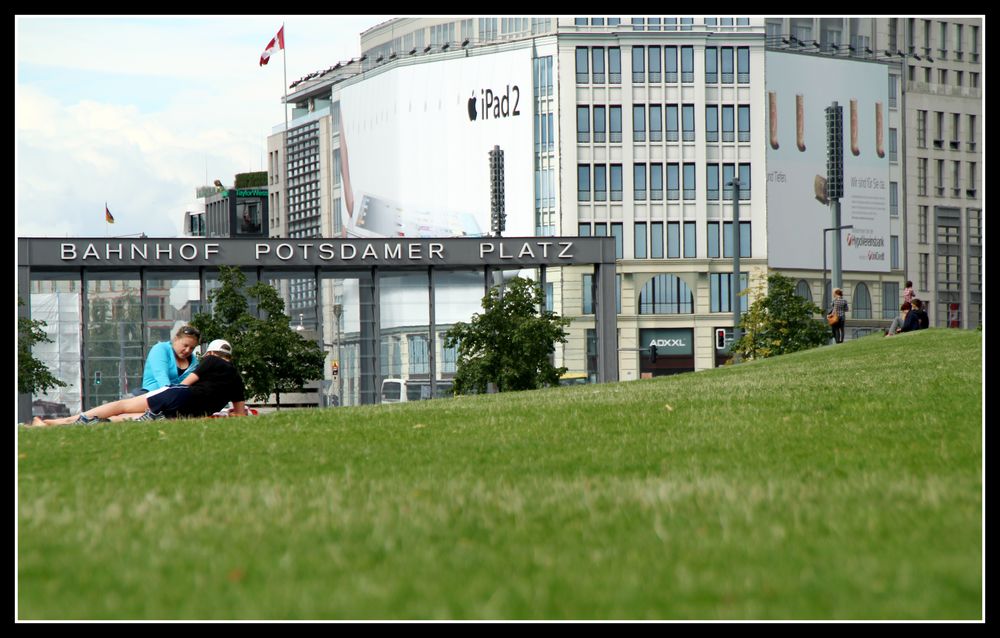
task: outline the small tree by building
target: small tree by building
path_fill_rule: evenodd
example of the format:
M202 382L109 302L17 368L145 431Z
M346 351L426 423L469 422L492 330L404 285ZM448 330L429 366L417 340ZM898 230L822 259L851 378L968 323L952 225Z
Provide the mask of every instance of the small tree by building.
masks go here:
M33 355L32 348L37 343L53 343L45 331L46 322L38 320L32 320L26 317L18 317L18 392L25 394L44 394L47 390L59 387L67 387L66 383L56 378L49 370L46 365ZM24 301L19 297L18 305L23 307Z
M502 295L500 288L492 288L482 299L483 312L474 315L469 323L458 322L445 334L445 347L458 349L457 370L454 380L455 394L484 393L491 382L500 392L532 389L558 384L560 376L566 372L566 367L555 367L550 360L555 348L555 343L565 343L567 335L565 328L570 322L549 311L539 311L544 301L541 286L531 280L516 277L507 283Z
M248 396L260 402L273 394L280 409L280 393L301 391L305 382L322 378L325 355L322 349L314 342L303 339L290 325L290 317L284 313L284 302L273 287L263 282L259 282L244 292L246 277L238 268L222 266L219 275L220 287L209 293L209 299L213 304L213 314L199 313L190 323L201 331L203 343L222 338L230 342L234 350L233 361L244 380ZM248 297L255 299L264 319L257 318L249 312Z
M766 292L759 285L755 295L756 299L742 319L740 325L743 336L732 345L732 352L747 360L770 357L812 348L829 342L830 334L826 321L816 318L817 314L822 315L822 310L812 302L796 295L793 280L778 273L768 275Z

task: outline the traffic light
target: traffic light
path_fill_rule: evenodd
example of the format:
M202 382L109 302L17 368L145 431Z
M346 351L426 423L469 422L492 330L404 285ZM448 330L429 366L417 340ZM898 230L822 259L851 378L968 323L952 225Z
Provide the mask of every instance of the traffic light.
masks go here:
M100 385L102 381L102 375L101 371L95 371L94 376L94 384L96 385Z
M716 340L716 348L719 350L724 350L726 346L726 328L719 328L715 330Z
M649 347L650 356L649 358L650 362L655 364L657 360L657 346L654 344Z
M839 106L830 106L825 109L826 117L827 151L827 173L826 196L828 200L841 199L844 195L843 148L843 108Z
M506 215L505 210L504 153L499 146L494 146L493 150L489 151L491 208L491 231L493 235L499 237L505 229Z

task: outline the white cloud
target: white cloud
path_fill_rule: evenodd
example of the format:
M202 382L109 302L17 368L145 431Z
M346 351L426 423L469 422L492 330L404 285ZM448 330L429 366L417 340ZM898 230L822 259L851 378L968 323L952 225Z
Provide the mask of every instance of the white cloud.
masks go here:
M358 34L386 18L354 16L344 18L299 16L286 20L286 50L261 69L256 61L283 21L281 17L228 17L217 19L17 18L15 33L18 77L16 83L16 198L17 233L21 236L103 236L107 231L102 210L106 200L117 221L109 232L118 235L144 232L152 237L180 234L184 210L189 210L196 187L217 178L229 184L235 173L266 169L265 144L272 127L283 122L283 55L288 55L288 81L360 54ZM149 94L158 77L171 88ZM80 86L91 90L85 97Z

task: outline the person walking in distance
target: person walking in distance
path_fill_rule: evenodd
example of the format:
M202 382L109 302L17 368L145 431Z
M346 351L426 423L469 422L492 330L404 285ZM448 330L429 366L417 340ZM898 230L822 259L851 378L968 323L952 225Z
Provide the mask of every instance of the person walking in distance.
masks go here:
M842 289L838 288L834 290L834 297L829 314L835 314L838 320L831 326L834 338L836 343L843 343L844 337L845 316L849 309L848 302L844 299Z

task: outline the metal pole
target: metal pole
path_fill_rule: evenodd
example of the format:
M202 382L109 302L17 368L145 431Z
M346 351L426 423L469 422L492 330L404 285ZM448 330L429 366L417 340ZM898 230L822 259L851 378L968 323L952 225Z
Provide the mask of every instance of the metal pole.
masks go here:
M832 284L832 289L842 288L843 284L842 279L841 228L841 207L839 199L833 199L831 203L832 221L833 229L835 232L835 240L833 245Z
M734 325L733 330L733 336L734 342L740 338L739 329L741 316L739 298L740 251L740 232L739 201L741 184L738 179L734 178L731 183L733 187L734 202L733 211L733 275L731 285L731 299Z

